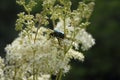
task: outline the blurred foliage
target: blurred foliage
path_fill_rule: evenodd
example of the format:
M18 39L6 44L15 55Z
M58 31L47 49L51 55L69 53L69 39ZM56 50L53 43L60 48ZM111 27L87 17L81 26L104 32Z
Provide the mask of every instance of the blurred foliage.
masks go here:
M91 25L88 28L88 30L93 36L96 40L96 45L89 50L90 51L85 52L85 57L86 55L85 61L80 63L81 62L74 62L74 60L71 62L72 68L70 72L71 73L66 74L65 80L120 80L120 65L119 61L120 57L120 35L120 9L120 1L118 0L108 0L110 1L104 0L98 0L94 1L96 2L95 8L90 20L91 21ZM0 55L4 57L5 55L4 47L8 44L12 42L15 38L17 36L17 32L14 30L15 26L15 21L17 18L17 13L20 13L18 12L23 11L23 8L19 6L15 3L15 0L0 0ZM40 10L40 5L35 6L35 10L32 12L34 13ZM75 7L76 9L77 1L81 1L79 0L71 0L74 1L75 6L71 7L74 9Z

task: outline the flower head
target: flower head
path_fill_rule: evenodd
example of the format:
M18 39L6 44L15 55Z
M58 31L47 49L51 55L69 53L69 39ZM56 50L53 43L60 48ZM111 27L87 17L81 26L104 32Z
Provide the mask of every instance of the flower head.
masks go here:
M36 3L34 0L31 0L26 3L26 0L17 0L17 3L23 6L25 9L27 13L23 12L19 14L18 13L18 18L16 22L16 30L20 31L19 35L12 43L7 45L5 49L6 53L6 55L5 62L1 57L0 60L0 80L50 80L51 76L53 75L57 75L62 73L64 74L70 71L70 66L69 62L73 59L76 59L80 61L84 61L84 56L82 52L78 51L80 46L79 45L83 45L81 46L82 50L87 50L95 44L95 40L93 38L90 34L86 32L85 28L89 25L88 18L89 18L92 11L92 9L91 9L93 5L92 3L86 4L82 2L81 2L76 10L71 10L71 6L72 2L69 0L42 0L43 11L39 12L41 13L36 13L36 16L32 15L31 12ZM52 28L51 27L51 23L52 25L53 23Z

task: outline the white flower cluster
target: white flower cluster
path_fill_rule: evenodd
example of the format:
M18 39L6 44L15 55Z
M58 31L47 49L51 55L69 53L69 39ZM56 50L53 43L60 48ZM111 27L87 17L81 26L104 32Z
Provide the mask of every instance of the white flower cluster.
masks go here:
M41 27L38 32L38 34L36 40L34 40L35 38L35 33L32 33L30 38L29 36L23 37L20 33L20 36L14 40L12 44L9 45L5 48L7 52L6 59L6 65L9 65L5 67L6 73L6 78L11 79L11 80L15 77L13 76L16 75L16 78L27 80L36 73L37 75L41 76L45 74L51 74L55 75L62 69L64 73L68 72L70 68L69 64L70 59L75 58L73 59L78 59L82 61L83 61L84 57L82 53L76 51L71 48L68 52L64 53L64 49L62 45L59 45L59 40L58 42L57 38L48 38L49 34L44 34L44 32L49 32L47 28ZM69 47L70 46L69 43L70 43L68 39L68 44L66 43L67 46L65 47ZM33 66L34 64L35 73L33 73ZM36 30L35 26L33 30ZM63 40L65 42L66 40L67 39ZM17 69L17 73L16 71ZM20 75L22 76L19 76Z
M4 70L3 70L5 65L4 64L4 58L3 60L0 56L0 80L4 80Z
M71 59L73 58L82 61L84 60L84 57L82 53L74 50L71 46L70 44L73 43L75 43L71 45L77 44L78 47L79 42L82 43L82 47L83 49L87 49L91 47L94 43L94 39L92 39L91 35L90 35L83 29L81 29L75 37L75 41L70 40L66 38L61 40L61 44L56 37L50 37L50 34L47 33L51 32L47 29L43 27L42 27L38 30L36 41L35 38L35 33L31 33L31 34L32 35L23 37L21 32L19 37L15 39L12 43L5 48L7 53L6 58L6 65L9 65L5 67L5 74L7 74L5 78L11 80L14 78L15 75L15 78L25 80L31 80L31 77L35 74L39 76L41 76L45 74L50 74L54 75L58 74L61 69L62 69L64 73L68 72L70 68L69 64L68 64L70 60ZM64 44L66 47L66 52L64 52ZM34 27L33 32L38 28L36 28ZM39 78L39 80L42 80L42 78ZM68 30L69 28L68 26L68 28L66 27ZM34 67L34 72L33 70ZM44 80L46 80L45 78ZM69 37L69 34L68 35Z
M72 36L75 40L74 39L73 44L75 48L75 49L79 49L79 44L82 44L82 47L81 47L83 50L87 50L95 44L95 41L90 34L86 32L86 30L80 27L76 27L78 26L75 27L70 25L71 21L72 22L70 18L66 18L68 19L65 19L66 27L65 26L66 32L66 38L72 38ZM57 26L55 28L56 31L64 32L64 28L63 24L64 26L64 21L62 20L59 21L61 22L58 22ZM79 26L86 26L90 23L81 23L81 25Z
M16 24L16 29L21 31L18 36L11 44L7 45L5 49L6 51L6 57L4 61L1 57L0 60L0 80L51 80L52 76L57 76L56 79L61 76L58 75L61 73L65 74L66 73L70 70L70 66L69 62L73 59L79 59L77 60L82 61L84 60L84 56L81 51L77 51L81 48L83 50L87 50L95 44L95 41L90 34L86 32L85 27L89 25L89 22L85 21L86 22L82 22L83 18L88 18L88 16L90 16L89 8L90 4L89 5L83 4L85 3L80 3L81 7L77 10L70 11L71 2L68 0L70 2L68 3L63 0L58 0L59 2L60 3L64 5L64 7L57 4L55 7L55 4L57 0L52 0L55 2L51 2L50 0L47 0L43 1L43 8L45 9L41 14L37 14L36 17L30 14L21 13L18 15L19 19L17 19ZM51 19L53 22L53 29L47 28L45 26L46 20L47 22L49 11L48 13L46 12L50 10ZM89 14L85 14L86 13L82 13L88 11L89 13ZM53 11L55 9L59 11L57 14L57 11ZM25 6L27 5L20 3ZM53 12L53 16L51 13ZM83 10L83 12L80 11ZM60 15L55 15L58 14ZM78 46L81 45L83 46Z

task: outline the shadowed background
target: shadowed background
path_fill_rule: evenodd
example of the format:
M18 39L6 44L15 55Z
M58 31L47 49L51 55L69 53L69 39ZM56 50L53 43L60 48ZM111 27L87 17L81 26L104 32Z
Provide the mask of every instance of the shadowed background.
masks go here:
M66 76L64 79L65 80L120 80L120 9L120 1L118 0L108 0L110 1L104 0L96 0L96 3L95 8L90 20L91 21L91 25L88 27L87 31L93 35L93 36L96 40L96 45L92 47L89 51L87 51L84 53L85 57L86 57L84 62L79 62L76 60L72 60L71 63L72 67L70 71ZM8 44L9 44L17 37L17 33L14 28L15 28L15 21L17 18L17 13L20 13L18 12L23 11L23 8L19 6L15 3L15 0L0 0L0 54L3 58L5 55L4 47ZM81 0L71 0L74 1L74 7L76 7L76 2ZM39 11L39 6L37 6L35 11L33 12Z

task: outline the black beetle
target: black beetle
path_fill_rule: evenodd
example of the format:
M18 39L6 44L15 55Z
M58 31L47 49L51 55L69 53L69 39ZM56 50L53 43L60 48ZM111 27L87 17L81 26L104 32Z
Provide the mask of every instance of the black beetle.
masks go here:
M59 39L59 38L64 39L65 36L64 33L60 32L61 31L54 30L54 32L50 33L50 37L51 36L55 37Z

